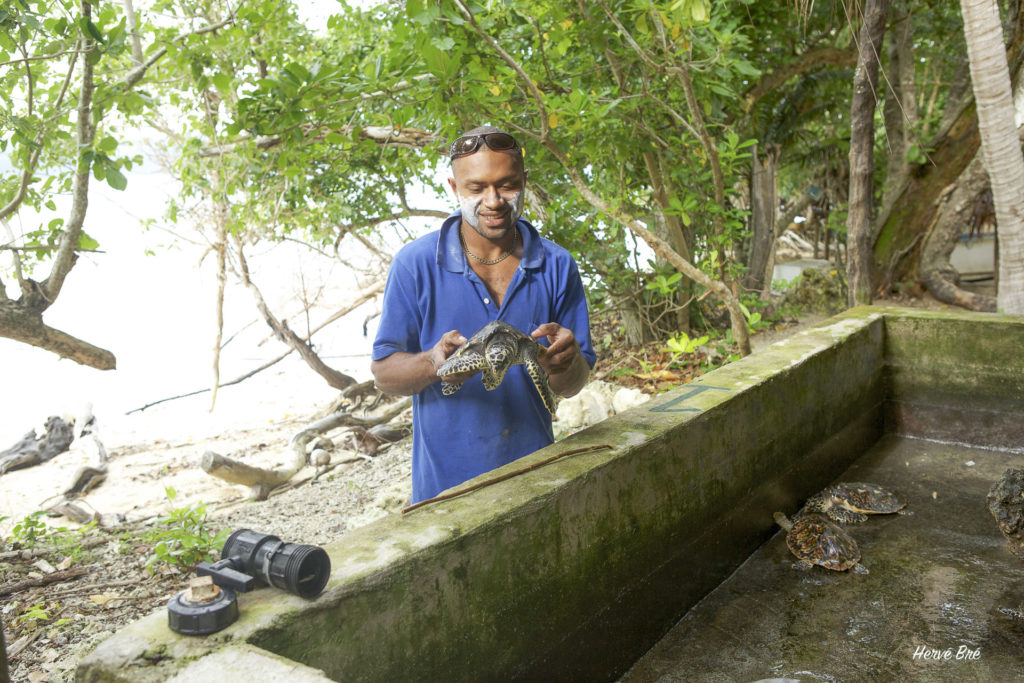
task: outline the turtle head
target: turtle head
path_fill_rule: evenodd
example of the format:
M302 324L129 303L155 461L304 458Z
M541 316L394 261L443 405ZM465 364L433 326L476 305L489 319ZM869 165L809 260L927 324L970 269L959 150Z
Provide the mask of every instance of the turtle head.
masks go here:
M781 527L786 530L788 530L792 527L792 523L784 513L776 511L773 515L775 522Z

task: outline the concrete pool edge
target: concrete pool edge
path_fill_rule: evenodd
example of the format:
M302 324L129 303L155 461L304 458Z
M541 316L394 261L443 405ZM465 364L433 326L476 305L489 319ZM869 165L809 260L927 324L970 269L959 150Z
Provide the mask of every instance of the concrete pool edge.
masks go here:
M505 467L511 470L571 449L608 444L615 448L572 455L499 484L353 531L327 547L334 567L326 592L312 603L268 589L241 597L239 622L208 638L187 638L168 631L163 610L116 633L80 663L78 680L164 680L228 649L262 650L272 657L292 659L336 679L516 678L546 674L608 678L625 669L698 598L723 579L771 533L771 508L788 508L845 469L852 457L880 436L886 391L885 328L888 320L995 321L1021 328L1020 318L933 313L865 307L851 310Z

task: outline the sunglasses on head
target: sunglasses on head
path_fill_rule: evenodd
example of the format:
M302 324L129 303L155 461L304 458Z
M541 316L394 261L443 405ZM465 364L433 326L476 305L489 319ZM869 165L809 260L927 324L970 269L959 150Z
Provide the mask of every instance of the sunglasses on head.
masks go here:
M506 151L520 149L517 142L510 134L497 132L463 136L457 139L450 145L449 154L451 160L472 154L477 151L483 142L493 151Z

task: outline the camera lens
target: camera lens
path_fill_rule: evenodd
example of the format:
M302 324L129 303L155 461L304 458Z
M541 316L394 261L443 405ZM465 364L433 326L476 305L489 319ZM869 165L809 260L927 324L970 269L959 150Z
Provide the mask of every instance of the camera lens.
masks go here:
M274 586L307 599L319 596L329 579L331 567L328 554L321 547L282 542L279 537L243 529L235 532L228 538L223 547L221 557L230 558L239 570L256 578L259 582Z

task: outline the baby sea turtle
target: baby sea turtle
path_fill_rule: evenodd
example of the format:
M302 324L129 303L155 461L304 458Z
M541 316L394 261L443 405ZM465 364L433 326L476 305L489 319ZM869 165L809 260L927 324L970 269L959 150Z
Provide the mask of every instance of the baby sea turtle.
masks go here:
M458 373L481 370L483 386L489 391L499 386L507 370L514 365L523 364L548 410L553 414L556 409L556 398L549 385L548 376L537 359L547 350L535 340L504 321L494 321L485 325L455 351L437 371L439 377ZM442 395L450 395L459 390L463 383L442 381Z
M840 523L857 523L866 521L869 514L892 514L905 508L906 502L899 499L891 492L874 484L858 482L847 482L830 486L810 498L805 505L805 512L819 512Z
M844 530L828 521L822 514L802 514L791 521L782 512L775 512L774 519L787 532L786 541L791 552L798 558L797 568L808 569L817 564L830 570L841 571L852 569L858 573L867 574L868 570L858 563L861 555L857 543Z

